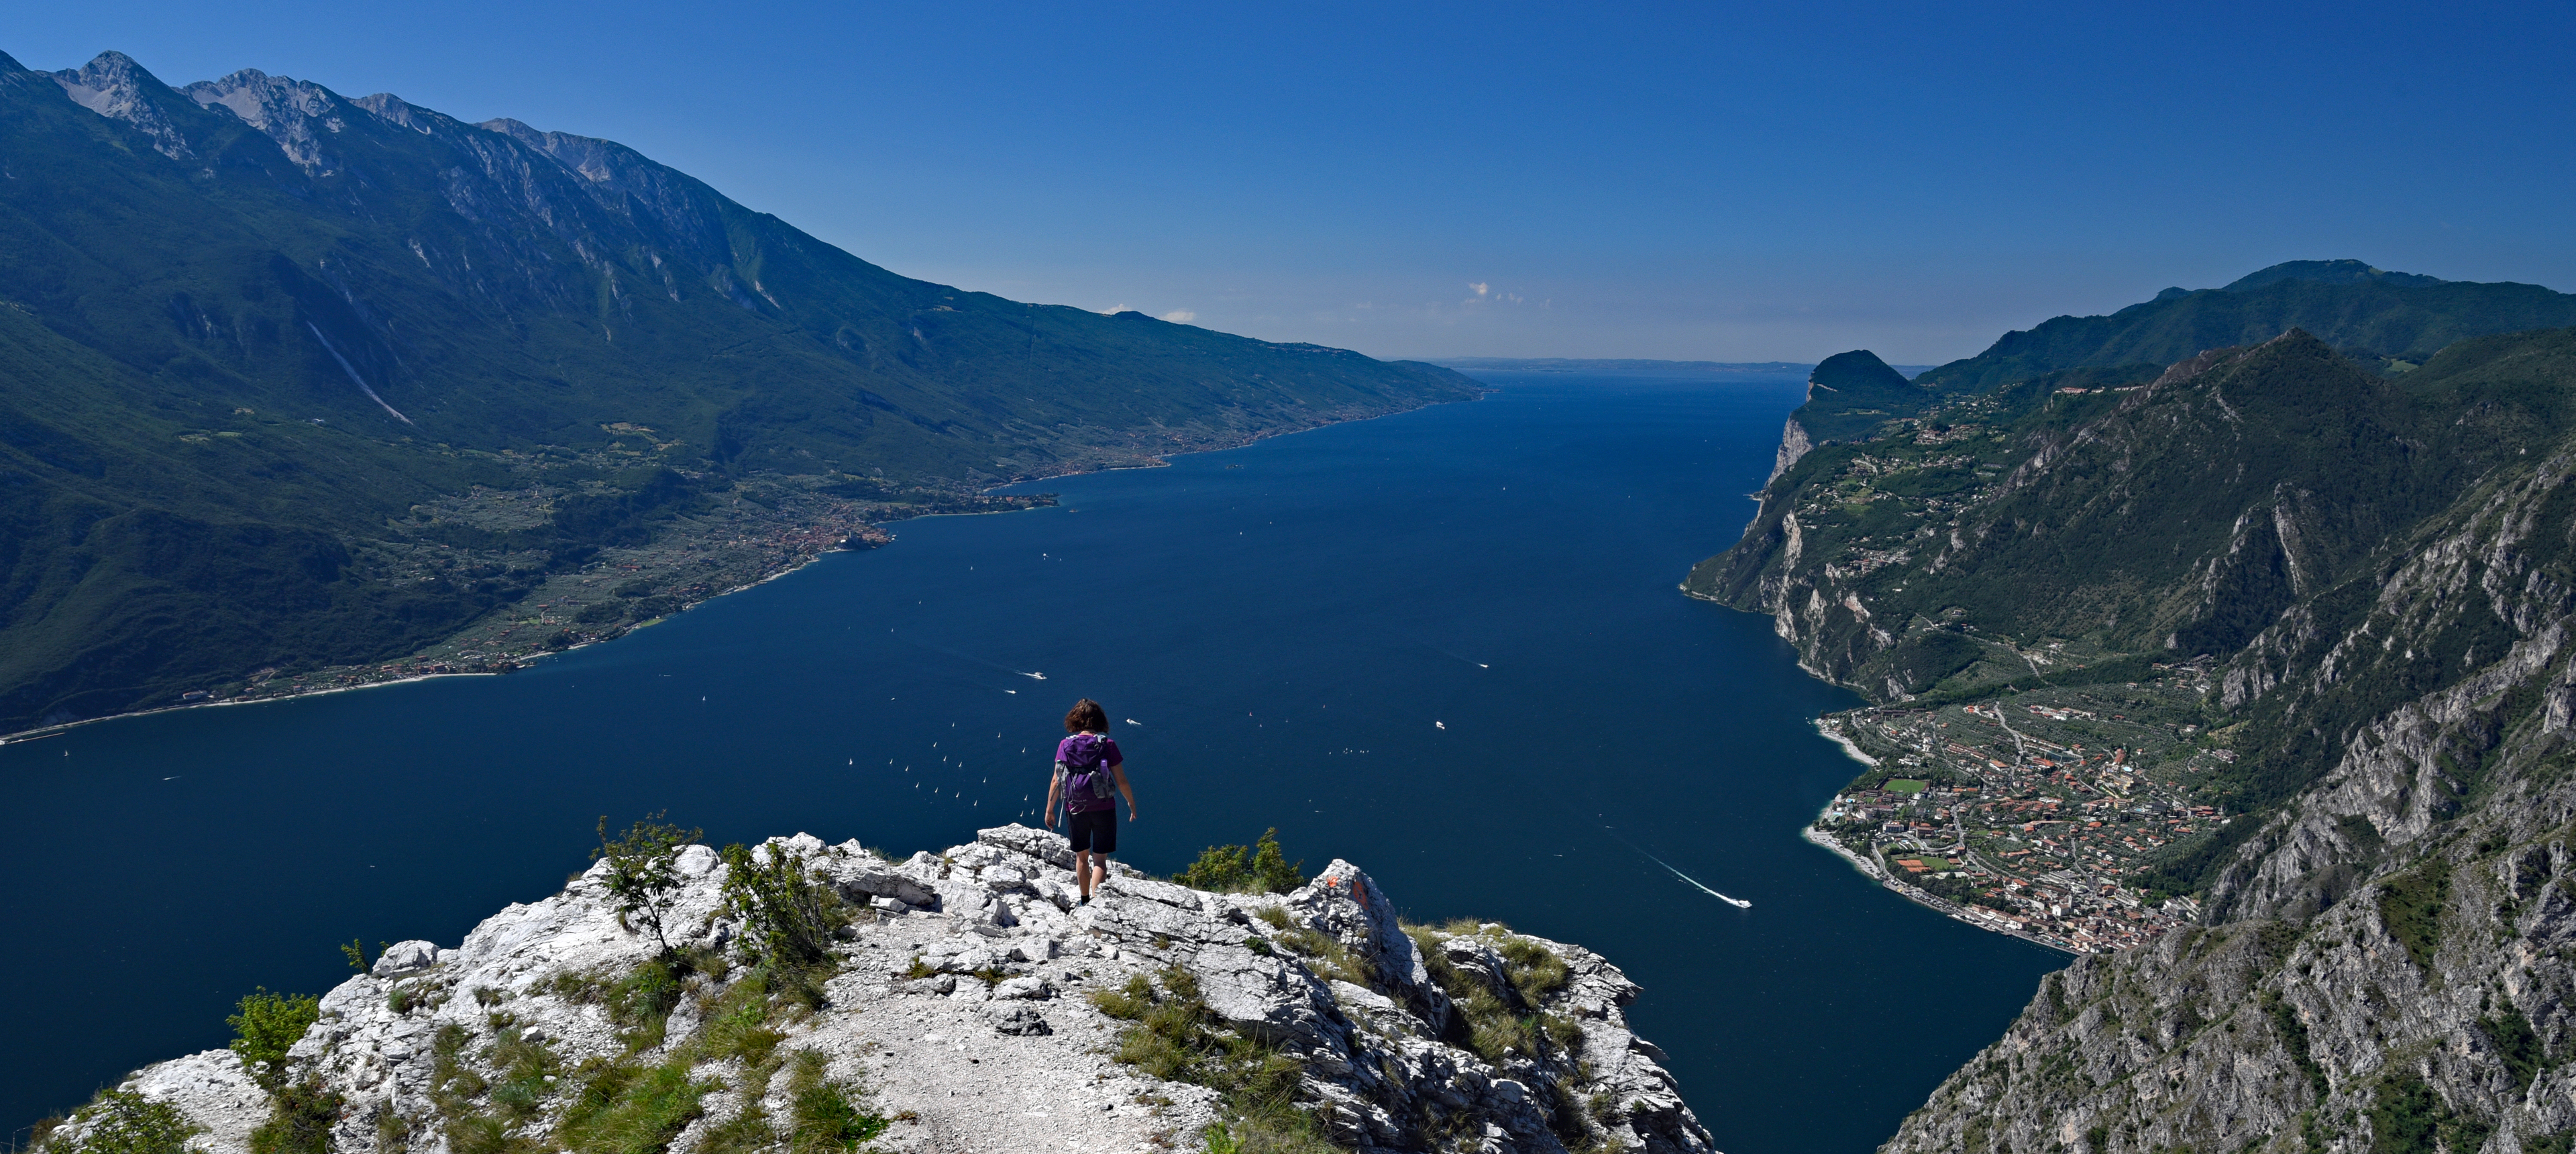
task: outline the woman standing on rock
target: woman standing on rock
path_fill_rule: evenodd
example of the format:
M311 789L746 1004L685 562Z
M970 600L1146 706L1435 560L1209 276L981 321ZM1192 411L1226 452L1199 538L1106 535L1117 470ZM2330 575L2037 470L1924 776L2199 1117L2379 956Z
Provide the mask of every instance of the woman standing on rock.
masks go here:
M1097 886L1107 878L1109 856L1115 851L1117 839L1116 810L1110 787L1126 798L1129 821L1135 820L1135 799L1122 767L1124 759L1113 739L1107 736L1108 723L1103 708L1087 697L1075 703L1063 721L1070 735L1058 745L1044 816L1050 829L1055 827L1058 800L1064 801L1080 899L1078 904L1087 904Z

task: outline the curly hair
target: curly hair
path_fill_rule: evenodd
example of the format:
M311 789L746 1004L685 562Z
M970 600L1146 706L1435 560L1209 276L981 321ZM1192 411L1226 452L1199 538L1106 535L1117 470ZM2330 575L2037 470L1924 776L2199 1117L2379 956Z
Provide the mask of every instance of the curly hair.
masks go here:
M1064 720L1065 729L1070 733L1088 732L1105 733L1109 724L1103 709L1095 700L1085 698L1078 701L1067 713Z

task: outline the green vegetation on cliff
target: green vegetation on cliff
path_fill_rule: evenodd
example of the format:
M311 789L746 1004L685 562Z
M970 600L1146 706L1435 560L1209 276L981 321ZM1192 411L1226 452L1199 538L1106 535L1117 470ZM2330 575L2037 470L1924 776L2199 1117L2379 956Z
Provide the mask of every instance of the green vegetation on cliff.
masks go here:
M2287 262L2248 275L2218 290L2170 290L2106 316L2062 316L2006 334L1981 354L1923 371L1906 389L1867 385L1868 402L1814 389L1793 418L1814 442L1860 437L1889 419L1913 417L1947 400L1987 395L2068 370L2128 372L2136 366L2164 367L2213 348L2257 345L2291 329L2304 330L2373 373L2401 374L2465 338L2576 324L2576 296L2529 284L2458 282L2375 269L2357 260ZM1823 377L1827 365L1881 365L1874 355L1857 351L1819 364L1817 380L1840 390L1845 383Z
M2105 654L2089 671L2054 670L2050 684L2139 679L2139 662L2234 656L2294 607L2339 626L2362 612L2411 533L2508 467L2525 467L2576 423L2576 331L2543 330L2462 341L2401 378L2370 374L2304 332L2212 356L2148 388L2096 383L2149 372L2053 374L1990 396L1960 400L1872 439L1817 449L1775 480L1742 544L1694 569L1687 587L1699 595L1781 616L1811 667L1884 699L1995 690L2023 671L1978 664L1991 647L2080 639ZM2323 707L2348 727L2395 693L2421 694L2459 679L2464 655L2500 653L2503 623L2465 606L2417 661L2328 689ZM2263 800L2287 796L2316 772L2315 755L2252 759L2236 770Z
M1796 417L1812 440L1843 440L1862 434L1893 417L1910 416L1920 412L1941 395L1916 385L1865 349L1835 355L1818 364L1810 375L1807 399Z

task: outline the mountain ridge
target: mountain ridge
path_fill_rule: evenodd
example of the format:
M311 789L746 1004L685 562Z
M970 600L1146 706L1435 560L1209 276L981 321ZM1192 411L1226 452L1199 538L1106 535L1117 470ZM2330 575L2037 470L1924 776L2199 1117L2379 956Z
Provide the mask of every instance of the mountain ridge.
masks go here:
M817 543L921 512L1000 507L974 495L1001 482L1151 461L1339 420L1482 395L1449 369L1032 303L901 278L614 142L447 116L385 94L344 99L326 87L248 69L175 88L113 51L77 69L36 73L0 56L0 731L256 690L262 674L503 667L534 652L606 637L704 595L609 598L600 549L657 583L711 592L756 580ZM760 542L734 549L720 573L697 565L672 532Z
M1988 394L2017 382L2080 368L2112 373L2169 366L2206 349L2262 343L2292 328L2302 328L2377 371L2403 373L2439 350L2467 337L2576 324L2576 295L2518 282L2464 282L2378 269L2358 260L2290 261L2258 270L2218 289L2165 289L2149 300L2097 317L2060 316L2005 334L1980 354L1931 368L1911 377L1919 391L1882 398L1903 403L1858 414L1888 420L1907 418L1950 398ZM1836 399L1803 406L1789 418L1805 431L1795 439L1811 444L1846 439L1863 431Z

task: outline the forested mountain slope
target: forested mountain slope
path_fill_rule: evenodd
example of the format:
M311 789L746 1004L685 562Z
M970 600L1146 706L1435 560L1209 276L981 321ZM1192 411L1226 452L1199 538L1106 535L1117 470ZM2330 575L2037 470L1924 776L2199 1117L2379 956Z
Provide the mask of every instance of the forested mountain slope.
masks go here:
M2223 662L2208 708L2216 724L2242 726L2250 776L2275 778L2287 801L2240 817L2242 836L2205 847L2208 921L2130 953L2087 958L2051 979L2006 1036L1951 1078L1887 1147L1897 1150L2566 1152L2576 1137L2576 856L2576 750L2567 727L2576 707L2576 488L2576 437L2530 424L2518 435L2487 434L2504 453L2443 510L2396 533L2339 581L2312 587ZM2576 373L2576 339L2564 331L2483 343L2452 376L2464 391L2520 394L2536 413L2556 408Z
M2297 328L2155 365L2070 366L1946 400L1806 454L1775 478L1742 543L1693 570L1687 590L1772 616L1810 669L1890 704L1870 719L1953 717L1926 707L1969 702L1995 720L2065 708L2077 693L2131 701L2142 683L2205 687L2186 715L2143 719L2190 754L2180 786L2217 813L2131 870L2066 867L2138 898L2194 894L2201 923L2053 975L2012 1031L1949 1080L1887 1146L1895 1151L2551 1151L2576 1147L2576 862L2566 847L2576 827L2576 650L2576 329L2542 328L2457 339L2397 374ZM2100 790L2074 824L2136 829L2114 757L2051 751L2056 777ZM2417 292L2451 289L2326 268L2362 289Z
M1911 392L1882 391L1866 400L1812 389L1783 444L1809 445L1859 436L1877 421L1913 416L1945 400L1980 395L2049 374L2078 369L2112 374L2162 368L2211 348L2258 344L2293 328L2302 329L2372 372L2404 372L2455 341L2474 336L2576 324L2576 296L2529 284L2455 282L2377 269L2355 260L2286 262L2248 275L2222 288L2193 291L2170 287L2153 299L2105 316L2060 316L2026 330L2010 331L1979 355L1933 368L1914 378Z
M76 71L41 73L0 58L0 591L0 731L169 700L181 686L263 665L289 667L397 656L460 627L606 542L649 539L663 522L759 476L799 478L894 513L998 481L1078 471L1477 394L1452 371L1073 308L1024 304L893 275L618 145L501 120L471 126L384 94L349 100L316 85L247 71L174 89L114 52ZM412 511L445 496L534 485L530 469L548 470L540 523L504 528L448 525L425 537ZM393 576L366 559L381 541L462 550L430 576Z

